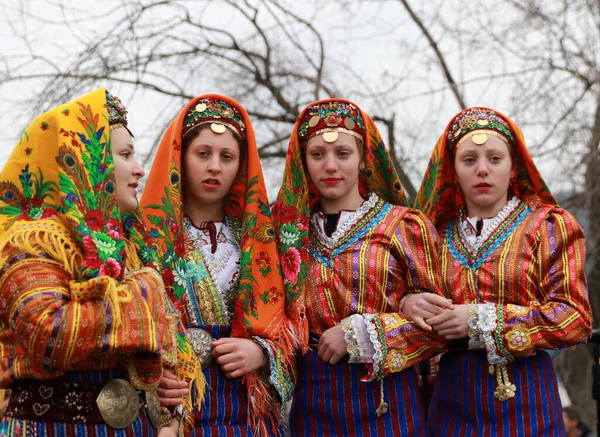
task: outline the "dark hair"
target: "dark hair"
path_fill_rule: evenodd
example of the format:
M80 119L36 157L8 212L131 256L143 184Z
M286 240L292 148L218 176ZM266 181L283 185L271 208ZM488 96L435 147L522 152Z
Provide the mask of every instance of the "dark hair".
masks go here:
M582 421L579 413L574 407L570 406L566 407L563 407L563 411L567 416L570 420L576 420L578 428L581 432L586 433L590 431L590 428L583 422Z

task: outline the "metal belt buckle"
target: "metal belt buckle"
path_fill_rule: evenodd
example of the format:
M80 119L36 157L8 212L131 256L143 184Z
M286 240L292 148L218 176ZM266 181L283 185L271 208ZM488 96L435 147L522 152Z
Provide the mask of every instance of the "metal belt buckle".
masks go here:
M146 407L149 419L155 429L160 428L161 421L161 417L160 402L159 397L155 391L145 391L144 395Z
M123 429L132 425L138 416L140 405L137 392L133 386L127 381L123 379L113 379L103 387L96 401L101 415L106 424L116 429Z
M192 348L201 364L202 370L204 370L212 364L214 360L211 353L212 353L213 348L210 343L215 340L206 330L199 328L190 328L187 330Z

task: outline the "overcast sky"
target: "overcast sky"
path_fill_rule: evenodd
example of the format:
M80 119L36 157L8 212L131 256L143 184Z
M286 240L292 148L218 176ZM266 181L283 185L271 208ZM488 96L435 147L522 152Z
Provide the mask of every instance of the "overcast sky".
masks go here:
M362 88L353 83L348 95L340 96L350 98L371 114L397 114L397 139L402 145L407 158L407 170L413 183L418 187L433 146L449 120L460 108L446 86L445 80L430 48L420 31L409 18L399 2L337 2L307 1L299 2L288 0L282 3L315 26L324 37L330 70L335 77L335 68L349 63L365 84ZM0 53L5 65L21 65L28 60L31 52L42 54L59 64L116 21L123 20L126 11L119 8L120 0L89 1L25 0L20 8L18 0L0 0ZM482 105L495 108L510 115L511 111L510 91L503 80L472 80L490 75L495 61L499 72L505 72L518 67L510 59L494 60L492 52L486 60L460 51L439 29L434 31L451 69L459 82L469 83L463 88L468 106ZM145 156L167 121L171 119L185 102L168 98L152 92L136 92L125 86L111 85L110 90L121 97L130 111L130 124L136 135L136 146L141 156ZM24 107L22 103L45 87L44 81L30 80L19 83L0 84L0 165L4 163L22 131L33 118L32 108ZM197 2L198 13L215 26L243 35L246 30L244 23L218 1L214 1L207 7L205 2ZM476 17L461 17L458 0L425 2L445 18L457 16L456 25L468 28ZM272 197L276 192L282 169L281 162L268 161L263 164L267 168L269 192ZM223 92L224 84L220 82L210 77L194 85L189 94L197 95L209 92ZM551 160L539 161L551 188L563 187L564 181L557 177L556 163ZM368 90L385 88L382 84L396 82L400 76L402 83L387 96L371 96ZM524 127L525 135L529 142L539 137L539 133ZM510 16L498 12L498 20L509 20ZM414 7L419 11L426 6L414 0ZM29 48L18 35L25 34L30 43ZM267 137L267 132L257 131L259 140ZM339 73L340 81L350 80L346 74ZM40 108L48 107L41 101Z

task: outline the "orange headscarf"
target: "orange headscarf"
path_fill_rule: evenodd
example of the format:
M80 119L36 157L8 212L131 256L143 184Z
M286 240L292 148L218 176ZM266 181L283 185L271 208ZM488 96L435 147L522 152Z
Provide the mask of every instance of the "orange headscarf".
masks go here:
M308 234L311 209L319 201L319 195L303 164L301 144L312 133L328 130L326 126L332 126L331 130L352 131L360 134L363 139L363 155L365 167L361 172L359 182L359 190L362 194L373 192L391 204L406 206L405 196L399 178L378 130L372 118L349 100L334 98L321 100L312 103L302 110L293 128L290 140L282 185L273 208L273 214L280 240L280 250L286 289L286 311L299 334L302 348L305 352L308 347L308 322L306 318L304 296L307 278L306 264L309 254L309 241ZM346 119L352 119L353 123L345 124ZM329 117L335 118L329 122Z
M284 362L288 363L291 359L295 342L288 321L285 316L283 282L268 200L254 133L250 118L242 105L230 98L215 94L207 94L195 98L188 102L171 123L161 141L140 202L150 231L150 236L159 247L159 252L163 254L163 277L172 302L182 312L185 296L185 283L177 278L186 268L185 258L186 236L184 225L183 191L181 186L182 140L182 131L188 110L197 105L199 100L210 99L224 102L238 111L245 126L247 149L246 158L226 199L226 213L240 220L242 224L241 245L241 262L239 276L238 294L231 323L233 337L251 338L257 336L276 342L284 354ZM249 407L250 420L253 426L263 427L265 419L274 419L268 411L266 388L256 373L244 377L250 400ZM271 263L270 269L260 269L261 262L268 258Z
M450 138L458 129L456 121L460 118L472 117L477 124L477 114L491 114L500 118L509 128L512 135L511 147L513 147L513 166L516 170L516 179L510 186L515 196L526 203L534 209L541 205L558 206L557 202L551 193L534 163L526 147L521 129L509 118L501 113L485 107L474 107L462 111L453 117L436 144L415 202L415 208L422 210L438 229L458 214L460 209L465 203L464 195L458 186L453 165L453 142ZM465 125L463 131L455 135L464 135L464 131L474 128Z

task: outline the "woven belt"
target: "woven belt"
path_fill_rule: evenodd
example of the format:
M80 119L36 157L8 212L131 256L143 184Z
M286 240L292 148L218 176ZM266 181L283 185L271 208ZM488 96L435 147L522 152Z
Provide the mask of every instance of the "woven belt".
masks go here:
M127 381L123 379L113 379L103 385L87 381L79 382L59 378L51 380L25 380L17 381L11 386L12 392L5 415L21 419L49 422L97 424L105 423L112 428L121 429L131 426L140 414L147 414L152 425L157 429L160 424L160 405L158 396L155 391L138 391Z

